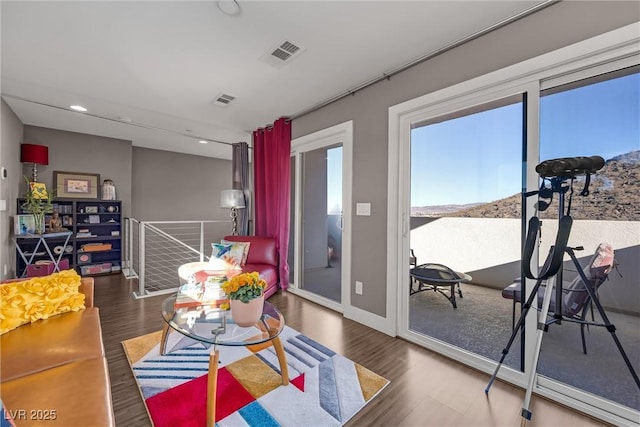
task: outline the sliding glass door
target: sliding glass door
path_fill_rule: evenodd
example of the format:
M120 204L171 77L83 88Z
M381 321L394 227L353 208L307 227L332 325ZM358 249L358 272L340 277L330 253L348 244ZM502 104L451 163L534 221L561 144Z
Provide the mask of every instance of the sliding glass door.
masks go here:
M603 314L615 328L615 332L636 373L640 372L640 295L638 284L640 273L640 188L640 77L638 66L547 88L541 92L540 111L540 160L568 157L600 155L606 160L605 166L592 177L588 196L579 195L585 183L584 177L576 181L570 214L574 220L569 245L585 248L577 253L581 268L586 267L586 275L599 244L608 244L613 248L616 267L609 272L597 291L597 296L604 310L602 314L594 307L576 305L576 314L561 324L552 324L545 335L538 370L542 375L640 411L640 391L611 335L603 325ZM553 244L557 213L555 202L544 216L543 251ZM575 264L566 260L563 271L564 293L577 283L583 289ZM585 345L583 349L580 325L574 321L583 317L592 324L585 330Z
M411 130L410 248L416 260L409 298L408 319L409 330L496 361L513 330L514 316L519 316L520 301L503 297L502 290L520 278L523 145L523 121L525 104L521 94L486 103L417 124ZM505 363L521 370L520 346L514 345Z
M389 211L390 280L397 280L398 335L491 374L512 336L514 340L498 376L525 388L530 380L533 391L616 424L637 421L640 413L640 287L640 210L640 65L621 40L606 51L585 56L584 50L564 51L565 63L557 65L557 55L550 54L395 106L390 109ZM521 256L529 220L535 215L542 221L542 234L537 238L531 267L541 266L555 241L561 216L570 214L574 221L567 245L576 249L576 262L566 255L556 287L562 287L551 310L562 310L562 316L541 317L543 293L550 281L536 288L534 279L521 280ZM543 182L535 167L544 160L580 156L602 156L606 162L589 180L585 174L561 179L563 184L537 198ZM512 331L532 291L532 306L520 330ZM564 212L557 206L560 192L565 200ZM586 290L586 286L594 287L593 299ZM613 260L603 254L613 252ZM600 268L605 259L609 267Z

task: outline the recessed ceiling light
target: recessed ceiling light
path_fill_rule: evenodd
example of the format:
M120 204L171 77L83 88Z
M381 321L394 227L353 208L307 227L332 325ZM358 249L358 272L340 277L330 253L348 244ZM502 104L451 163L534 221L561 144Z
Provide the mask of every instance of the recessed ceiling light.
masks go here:
M81 112L85 112L88 110L84 107L79 105L72 105L68 108L72 108L70 109Z
M205 140L199 140L198 142L202 144L206 144L209 142Z
M225 14L231 16L236 16L240 14L240 6L236 0L219 0L216 2L219 10Z

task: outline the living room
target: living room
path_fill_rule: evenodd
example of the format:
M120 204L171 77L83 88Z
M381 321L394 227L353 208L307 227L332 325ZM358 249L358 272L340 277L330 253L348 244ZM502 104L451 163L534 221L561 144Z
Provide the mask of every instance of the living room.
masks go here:
M346 121L353 121L352 201L371 203L371 217L351 215L350 282L357 280L365 284L365 295L360 295L348 284L350 305L344 312L361 323L386 331L387 322L395 323L396 307L389 311L387 245L390 230L387 222L389 107L525 60L637 22L639 6L634 2L560 2L441 54L320 109L292 120L292 136L294 140ZM145 220L173 220L228 219L228 211L218 207L218 194L231 184L230 160L133 145L129 140L91 135L90 126L83 132L70 132L21 120L8 99L2 103L2 163L10 172L9 177L0 183L1 199L6 200L7 209L0 213L3 230L9 229L10 218L16 211L15 200L24 193L22 175L29 175L29 167L19 162L19 145L24 142L49 146L49 165L39 169L41 179L50 185L54 171L76 171L99 173L101 177L113 179L123 204L123 215ZM2 264L15 265L15 253L10 237L3 232ZM232 142L251 138L247 132ZM1 278L12 277L8 270Z

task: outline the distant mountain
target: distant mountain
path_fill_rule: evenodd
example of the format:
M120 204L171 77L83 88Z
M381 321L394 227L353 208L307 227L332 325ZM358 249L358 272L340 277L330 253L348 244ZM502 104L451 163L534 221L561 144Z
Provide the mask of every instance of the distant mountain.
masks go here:
M590 194L584 197L579 195L583 188L586 176L577 177L574 183L574 193L571 208L571 216L575 219L640 221L640 150L630 152L614 157L606 161L604 167L591 177ZM461 209L454 210L455 205L447 205L444 210L439 210L440 206L433 206L421 208L412 208L412 215L419 216L464 217L479 218L521 218L521 194L516 194L493 202L483 204L459 205ZM548 209L540 213L540 218L557 218L558 212L558 194L554 194L554 198ZM424 214L414 214L414 209L421 210ZM568 192L565 201L565 209L568 202Z
M436 205L432 206L412 207L411 210L411 216L441 216L444 214L452 213L472 208L483 204L481 203L473 203L469 204L460 204Z

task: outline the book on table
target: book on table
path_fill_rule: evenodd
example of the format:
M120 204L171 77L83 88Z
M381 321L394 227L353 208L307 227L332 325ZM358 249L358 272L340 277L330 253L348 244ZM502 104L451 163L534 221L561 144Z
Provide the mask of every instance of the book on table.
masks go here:
M195 307L202 306L208 306L214 308L220 308L223 304L228 303L228 298L222 289L222 284L228 279L223 275L201 275L197 272L190 276L188 282L180 286L176 297L175 308Z

